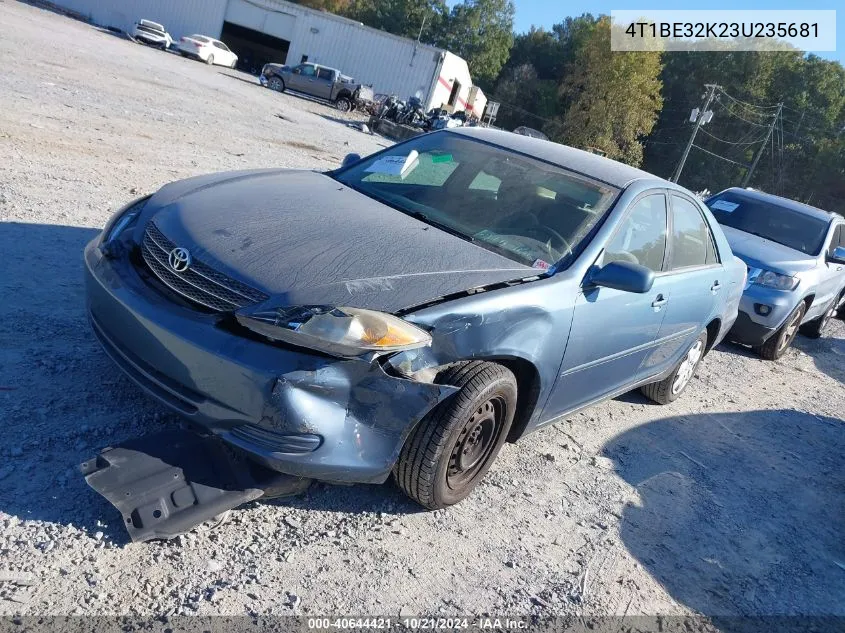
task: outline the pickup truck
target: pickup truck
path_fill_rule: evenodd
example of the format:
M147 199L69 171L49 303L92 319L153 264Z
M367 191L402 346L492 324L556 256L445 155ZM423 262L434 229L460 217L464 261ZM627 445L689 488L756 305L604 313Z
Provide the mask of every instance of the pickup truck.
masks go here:
M339 70L312 63L304 63L293 67L274 63L264 65L260 78L261 84L270 89L281 92L289 89L332 102L341 112L348 112L354 108L360 86L350 77L344 76Z

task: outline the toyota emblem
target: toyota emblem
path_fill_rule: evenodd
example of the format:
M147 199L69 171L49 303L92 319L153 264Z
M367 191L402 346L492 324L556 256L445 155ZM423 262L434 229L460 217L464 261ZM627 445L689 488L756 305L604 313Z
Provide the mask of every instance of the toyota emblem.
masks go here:
M188 250L184 248L178 247L172 250L169 255L168 260L170 267L175 271L180 273L186 271L189 267L191 263L191 256Z

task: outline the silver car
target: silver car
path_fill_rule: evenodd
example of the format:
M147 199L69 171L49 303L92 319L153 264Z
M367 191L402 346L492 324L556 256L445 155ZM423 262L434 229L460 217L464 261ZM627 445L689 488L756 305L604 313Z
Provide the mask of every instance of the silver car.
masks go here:
M800 328L807 337L819 338L845 297L845 219L838 215L787 199L753 190L730 188L708 199L706 203L722 227L733 252L745 262L748 268L748 276L737 320L729 335L730 339L741 344L749 345L765 359L774 360L780 358L793 341Z

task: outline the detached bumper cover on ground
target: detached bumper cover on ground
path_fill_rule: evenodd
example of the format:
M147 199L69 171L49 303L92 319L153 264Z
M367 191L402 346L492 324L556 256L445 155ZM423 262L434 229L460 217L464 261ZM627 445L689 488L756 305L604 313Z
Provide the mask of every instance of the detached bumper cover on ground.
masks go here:
M124 523L133 541L144 541L157 538L172 538L239 505L266 495L276 497L302 492L311 484L310 480L265 471L229 449L219 439L179 430L173 430L128 441L116 447L106 449L97 457L83 463L80 468L88 484L117 508L123 516Z
M381 483L386 480L413 425L445 397L454 392L454 388L389 376L378 363L360 359L340 359L313 354L301 349L270 345L231 332L220 315L202 313L181 306L162 296L127 256L108 260L99 249L99 237L88 245L85 254L89 319L100 343L125 373L159 401L248 454L255 461L277 471L298 476L337 482ZM120 327L119 337L109 330Z

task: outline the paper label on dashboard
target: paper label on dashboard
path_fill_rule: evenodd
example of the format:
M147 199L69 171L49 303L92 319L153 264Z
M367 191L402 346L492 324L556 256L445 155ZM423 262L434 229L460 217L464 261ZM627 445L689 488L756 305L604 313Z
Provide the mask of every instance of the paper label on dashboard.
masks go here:
M388 156L380 158L367 168L366 172L403 177L413 169L417 165L419 153L413 149L407 156Z
M734 211L740 205L737 203L735 203L724 200L718 200L711 204L711 209L723 211L729 213Z

